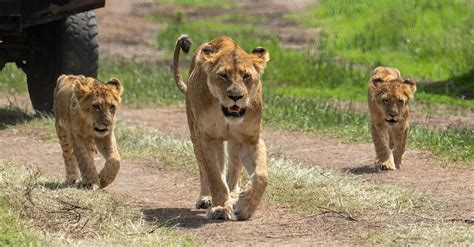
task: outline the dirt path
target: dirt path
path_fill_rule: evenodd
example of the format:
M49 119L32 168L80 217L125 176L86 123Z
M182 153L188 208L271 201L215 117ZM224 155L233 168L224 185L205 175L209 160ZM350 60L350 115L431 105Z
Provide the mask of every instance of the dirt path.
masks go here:
M209 221L204 218L204 211L192 209L195 198L198 194L198 186L199 182L188 174L167 168L164 164L135 159L124 159L122 166L116 181L106 189L113 193L124 204L137 208L141 208L145 217L151 224L155 222L159 224L166 223L177 224L179 230L189 233L194 234L200 243L214 246L219 244L234 245L275 245L291 245L297 243L298 245L345 244L357 243L345 236L343 232L352 229L351 222L338 218L332 218L324 216L315 218L303 217L279 205L264 203L250 221L240 222ZM63 179L63 162L59 144L55 141L45 141L33 134L14 133L9 130L0 130L0 156L17 161L22 164L39 168L46 177Z
M439 161L427 153L415 150L409 150L405 153L401 171L379 173L373 168L374 150L372 144L345 144L338 140L318 137L297 132L290 133L284 132L265 131L264 137L269 153L281 157L309 165L319 166L333 169L342 173L348 173L356 175L363 179L396 185L413 189L449 203L453 212L446 212L453 217L459 217L474 219L474 168L444 168ZM155 128L160 132L180 138L189 138L184 108L167 108L141 109L125 108L119 114L119 119L132 124Z

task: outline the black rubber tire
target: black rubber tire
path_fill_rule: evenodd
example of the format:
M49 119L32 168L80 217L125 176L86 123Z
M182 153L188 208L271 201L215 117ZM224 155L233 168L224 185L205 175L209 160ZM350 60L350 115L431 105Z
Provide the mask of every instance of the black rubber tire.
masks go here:
M52 113L53 103L53 93L58 76L62 74L71 74L97 77L98 63L99 54L98 49L97 26L94 11L88 11L66 17L66 19L31 28L33 38L32 45L40 48L36 52L32 52L24 68L27 75L28 89L33 107L37 111L45 113Z

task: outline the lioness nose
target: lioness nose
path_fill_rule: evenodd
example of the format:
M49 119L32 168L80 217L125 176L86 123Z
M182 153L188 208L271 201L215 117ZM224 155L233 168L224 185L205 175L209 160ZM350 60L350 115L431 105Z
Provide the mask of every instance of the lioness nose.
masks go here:
M394 117L398 115L396 112L392 112L388 114L391 116Z
M235 95L227 94L227 97L235 101L236 102L240 99L244 97L241 95Z

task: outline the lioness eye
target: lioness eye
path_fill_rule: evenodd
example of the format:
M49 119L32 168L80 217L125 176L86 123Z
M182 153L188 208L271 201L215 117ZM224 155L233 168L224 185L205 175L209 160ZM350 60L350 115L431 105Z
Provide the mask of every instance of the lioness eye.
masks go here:
M98 105L93 105L94 110L99 111L100 111L100 106Z
M399 104L403 104L403 100L399 100L398 102Z
M389 103L388 99L383 99L383 102L387 104Z
M218 75L222 80L227 81L230 79L228 77L227 74L223 73L219 73Z
M251 79L251 75L249 74L244 74L243 79L245 81L249 81Z
M116 106L115 105L111 105L110 107L110 111L114 112L116 110Z

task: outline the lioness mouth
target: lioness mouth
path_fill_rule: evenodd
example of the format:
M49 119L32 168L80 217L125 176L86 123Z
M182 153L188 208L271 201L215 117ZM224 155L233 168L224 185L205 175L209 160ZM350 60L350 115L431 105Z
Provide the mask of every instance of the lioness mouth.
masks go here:
M94 127L94 129L96 132L103 133L107 131L109 130L106 128L102 129L96 128L98 127Z
M240 108L240 107L236 105L232 105L234 106L228 107L222 106L221 108L224 114L224 116L229 117L243 117L246 111L246 108Z
M394 119L390 119L390 120L385 119L385 120L387 123L392 125L397 123L398 121Z

